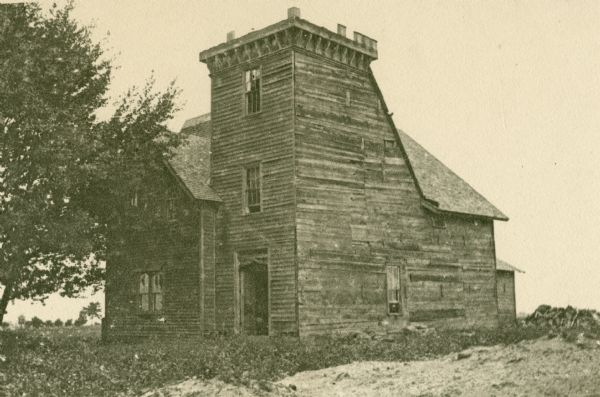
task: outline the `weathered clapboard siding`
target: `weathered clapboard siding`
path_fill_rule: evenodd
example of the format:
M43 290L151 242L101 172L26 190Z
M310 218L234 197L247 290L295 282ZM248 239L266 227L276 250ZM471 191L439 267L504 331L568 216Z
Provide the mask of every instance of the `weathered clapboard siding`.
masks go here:
M202 258L199 267L201 272L199 280L201 290L204 294L200 297L201 311L201 322L204 332L216 332L215 310L216 306L215 287L215 281L216 275L215 271L216 253L216 217L218 206L203 201L201 209L201 217L200 222L201 237L199 251Z
M499 319L500 323L505 325L514 324L516 320L515 291L514 272L504 271L497 271L496 275L497 279L497 287L498 305Z
M294 219L293 102L292 51L284 50L247 63L212 73L212 152L211 185L224 202L217 220L217 257L215 274L216 326L217 331L230 332L239 326L236 319L237 291L235 263L235 252L263 248L269 251L270 334L297 333L296 306L296 280ZM254 162L261 162L262 172L262 212L243 214L242 175L243 167ZM261 112L245 116L243 90L243 75L245 68L258 65L261 69Z
M492 223L488 220L445 215L445 228L433 228L431 216L422 206L419 192L404 158L400 155L385 157L384 139L397 139L381 108L380 99L367 73L298 49L295 55L295 90L296 112L295 145L296 183L296 220L299 275L299 326L301 335L315 333L371 328L383 322L397 319L387 315L385 288L385 265L401 266L406 298L405 317L418 321L433 321L448 326L494 326L497 321ZM365 290L372 291L365 298ZM346 92L350 93L349 105Z
M203 333L200 324L199 255L199 224L197 202L187 196L166 170L162 178L171 182L171 188L176 194L176 218L169 226L163 229L146 230L130 237L126 250L119 253L113 252L107 266L106 289L105 337L109 339L144 337L152 335L197 335ZM139 306L139 275L145 271L162 271L164 275L163 282L163 310L158 313L143 313Z

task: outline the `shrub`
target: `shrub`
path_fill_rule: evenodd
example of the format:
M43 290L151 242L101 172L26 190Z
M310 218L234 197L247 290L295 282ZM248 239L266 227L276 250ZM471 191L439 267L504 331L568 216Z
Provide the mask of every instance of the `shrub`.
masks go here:
M58 319L57 318L54 322L54 326L58 327L63 326L63 324L62 320Z
M39 318L36 316L34 316L31 320L31 326L35 328L38 328L42 326L44 322Z
M69 319L65 321L64 325L67 326L72 326L73 324L73 320L71 319Z

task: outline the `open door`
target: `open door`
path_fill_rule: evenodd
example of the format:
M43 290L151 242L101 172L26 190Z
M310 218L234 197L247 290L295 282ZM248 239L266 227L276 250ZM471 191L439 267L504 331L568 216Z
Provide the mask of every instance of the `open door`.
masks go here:
M268 269L266 261L253 258L251 262L240 262L240 312L241 328L244 333L251 335L268 335L269 325L269 310Z

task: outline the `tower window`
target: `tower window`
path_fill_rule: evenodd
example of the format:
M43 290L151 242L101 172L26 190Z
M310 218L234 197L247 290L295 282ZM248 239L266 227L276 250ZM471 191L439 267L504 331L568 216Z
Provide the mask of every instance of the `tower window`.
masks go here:
M394 139L384 139L384 156L389 158L392 157L400 157L400 149L396 140Z
M243 189L244 195L244 208L246 213L261 212L261 173L260 164L249 167L245 168L244 173Z
M261 109L261 98L260 94L261 88L261 76L260 69L256 68L257 69L253 69L245 71L244 80L245 96L246 114L258 113Z

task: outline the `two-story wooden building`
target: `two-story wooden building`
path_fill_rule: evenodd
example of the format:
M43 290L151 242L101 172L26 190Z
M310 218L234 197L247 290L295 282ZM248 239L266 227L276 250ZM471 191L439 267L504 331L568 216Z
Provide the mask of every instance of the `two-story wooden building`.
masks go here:
M198 334L213 332L240 332L275 335L303 335L360 330L386 331L416 321L451 327L494 327L507 320L498 310L494 220L507 221L507 217L405 133L396 129L369 64L377 58L377 41L357 32L350 39L341 24L335 33L302 19L298 8L290 8L287 19L237 38L230 32L227 41L200 53L200 60L209 67L211 86L211 113L187 121L183 127L194 134L188 145L164 168L173 185L166 202L179 237L170 239L168 231L151 231L131 244L131 250L107 266L105 331L108 337L139 336L161 333Z

